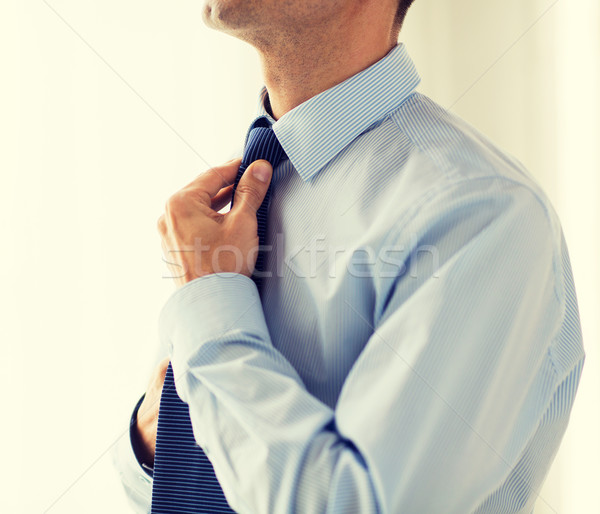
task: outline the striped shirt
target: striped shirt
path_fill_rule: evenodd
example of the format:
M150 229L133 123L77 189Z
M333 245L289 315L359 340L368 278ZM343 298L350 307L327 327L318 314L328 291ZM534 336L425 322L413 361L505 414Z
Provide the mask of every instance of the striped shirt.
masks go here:
M259 114L268 116L288 158L274 170L268 229L267 264L260 297L253 281L239 274L216 274L194 280L177 290L167 301L159 321L161 339L171 356L178 393L188 405L197 441L210 458L230 505L240 513L328 512L335 513L531 513L542 484L565 430L584 360L577 305L568 255L560 225L545 195L523 167L464 122L415 90L420 79L403 45L398 45L380 61L273 121L264 106L268 94L263 89ZM143 512L149 502L150 479L134 488Z

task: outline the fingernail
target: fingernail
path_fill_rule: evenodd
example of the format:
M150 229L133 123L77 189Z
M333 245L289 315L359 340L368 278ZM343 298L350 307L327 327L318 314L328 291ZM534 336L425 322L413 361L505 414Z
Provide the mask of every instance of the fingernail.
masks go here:
M269 164L263 161L256 163L252 169L253 176L261 182L266 183L270 178L271 171Z

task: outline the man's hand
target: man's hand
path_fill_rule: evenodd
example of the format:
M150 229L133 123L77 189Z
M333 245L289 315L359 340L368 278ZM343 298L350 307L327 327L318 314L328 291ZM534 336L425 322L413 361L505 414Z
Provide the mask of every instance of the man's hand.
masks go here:
M172 196L167 202L165 212L158 220L158 227L162 240L163 250L169 264L179 269L174 277L177 284L182 285L196 278L218 272L235 272L251 277L258 253L258 243L256 212L264 199L272 176L272 166L266 161L257 161L251 164L245 172L237 187L234 206L228 213L222 214L218 212L231 200L234 180L241 161L237 159L222 166L210 169Z
M167 369L170 359L167 357L159 363L152 375L143 401L138 410L136 428L138 445L141 455L139 455L143 463L153 466L155 452L158 418L160 401L164 382Z

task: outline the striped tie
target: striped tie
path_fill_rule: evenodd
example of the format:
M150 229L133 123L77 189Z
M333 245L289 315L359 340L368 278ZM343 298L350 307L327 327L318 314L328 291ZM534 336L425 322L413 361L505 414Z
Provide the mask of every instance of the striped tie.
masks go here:
M160 404L154 467L151 514L194 514L207 513L214 514L234 512L229 506L209 460L194 439L188 406L177 395L171 364L169 364L165 378ZM286 156L266 117L261 117L254 122L249 131L243 158L234 185L234 194L241 176L249 165L260 158L269 161L274 168ZM266 224L271 187L257 213L259 244L264 246L266 237ZM264 252L259 251L253 278L260 292L261 280L260 272L264 271Z

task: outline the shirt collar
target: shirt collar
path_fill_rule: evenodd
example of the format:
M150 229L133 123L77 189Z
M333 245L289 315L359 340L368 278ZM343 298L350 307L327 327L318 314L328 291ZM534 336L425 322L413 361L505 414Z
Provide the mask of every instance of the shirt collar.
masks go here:
M274 130L286 154L299 174L303 181L307 181L321 170L341 151L369 127L397 108L413 91L420 82L420 78L403 44L398 44L384 58L362 71L339 84L315 96L288 112L275 122L264 106L267 96L266 87L261 90L258 117L266 116L273 125Z

